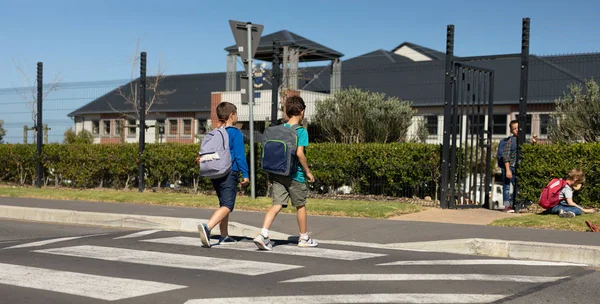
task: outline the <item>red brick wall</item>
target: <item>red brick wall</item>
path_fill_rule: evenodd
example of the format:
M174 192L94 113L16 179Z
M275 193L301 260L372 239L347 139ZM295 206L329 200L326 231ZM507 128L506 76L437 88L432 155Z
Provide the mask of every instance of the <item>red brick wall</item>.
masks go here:
M189 143L194 143L194 137L196 134L197 129L196 125L197 123L195 117L195 113L191 112L178 112L174 113L166 113L167 115L165 122L165 138L166 142ZM175 136L169 136L170 127L167 120L175 118L187 118L191 119L191 137L184 136L182 135L183 131L183 120L178 119L178 134Z
M112 113L110 114L101 114L100 119L101 117L100 124L100 133L99 137L100 139L100 143L104 144L115 143L120 143L120 136L116 135L116 125L115 120L122 120L121 124L124 123L122 115L117 113ZM108 137L103 134L103 124L102 120L110 120L110 133ZM124 131L123 129L120 131Z
M211 110L210 117L213 129L217 125L218 119L216 112L216 108L218 105L222 100L222 94L220 93L212 93L211 96ZM209 131L211 130L206 130Z

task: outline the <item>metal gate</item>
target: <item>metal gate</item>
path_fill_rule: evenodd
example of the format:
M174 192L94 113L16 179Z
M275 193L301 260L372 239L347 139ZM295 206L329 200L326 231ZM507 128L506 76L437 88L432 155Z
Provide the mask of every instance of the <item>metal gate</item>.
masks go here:
M459 62L455 62L453 54L454 34L454 27L450 24L447 35L444 123L443 144L442 149L441 208L476 208L490 203L491 173L492 166L491 161L494 75L493 71L467 65Z

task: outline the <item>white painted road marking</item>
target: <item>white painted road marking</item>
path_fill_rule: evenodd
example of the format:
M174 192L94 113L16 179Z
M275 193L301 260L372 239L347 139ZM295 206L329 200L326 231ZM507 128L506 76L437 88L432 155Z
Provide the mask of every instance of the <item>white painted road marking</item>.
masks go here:
M297 246L289 245L281 245L277 246L274 246L273 251L264 251L265 253L291 255L312 257L343 260L357 260L385 256L387 254L371 253L355 251L341 250L322 248L301 248ZM179 236L181 237L174 237L145 240L141 240L144 242L190 246L195 246L200 247L201 245L199 238ZM225 249L245 251L259 251L257 247L254 243L246 242L237 242L239 243L220 246L216 245L211 248L218 249Z
M324 303L413 303L417 304L424 303L455 303L459 304L478 303L489 303L497 301L511 295L481 294L438 294L401 293L397 294L345 294L331 295L311 295L260 297L206 298L208 299L194 299L186 301L185 304L250 304L254 303L269 304L274 304L285 303L289 304Z
M494 259L468 259L466 260L429 260L407 261L399 261L387 263L377 264L377 266L397 266L420 265L418 266L427 265L509 265L532 266L587 266L586 264L582 264L559 262L531 261L533 260L516 260Z
M119 237L113 238L116 239L135 238L144 236L152 234L158 232L162 231L160 230L145 230L147 231L142 231Z
M24 248L31 247L36 247L43 246L49 244L66 241L82 238L95 236L106 235L106 233L104 234L97 234L84 236L68 237L59 238L40 241L29 243L18 245L13 246L5 248L6 249Z
M0 264L0 284L31 288L63 293L104 300L112 301L179 289L188 287L186 286L140 280L128 279L86 274L32 267L6 264Z
M334 274L332 275L315 275L283 281L281 283L310 282L345 281L494 281L509 282L532 283L541 283L552 282L566 278L568 277L554 277L532 276L498 275L472 274Z
M293 269L302 268L303 266L239 260L197 256L158 252L96 246L76 246L72 247L57 248L34 251L34 252L78 257L148 265L190 269L224 272L252 276Z

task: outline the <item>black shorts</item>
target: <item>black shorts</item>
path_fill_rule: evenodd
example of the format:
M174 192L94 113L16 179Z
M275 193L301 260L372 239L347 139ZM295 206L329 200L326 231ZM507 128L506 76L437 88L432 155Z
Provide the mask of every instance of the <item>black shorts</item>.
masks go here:
M237 190L237 185L239 181L239 172L232 170L229 174L221 178L216 179L212 179L213 186L216 191L219 201L219 207L227 207L231 211L233 211L236 198Z

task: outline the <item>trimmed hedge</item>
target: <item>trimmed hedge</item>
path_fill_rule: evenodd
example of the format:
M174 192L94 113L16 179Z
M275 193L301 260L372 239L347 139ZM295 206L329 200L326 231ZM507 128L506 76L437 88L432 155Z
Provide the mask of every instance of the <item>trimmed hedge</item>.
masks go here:
M439 176L440 146L408 143L380 144L344 144L316 143L310 145L306 151L311 169L318 183L332 189L345 185L351 185L355 193L399 196L406 193L406 188L420 189L423 194L434 196L435 188L430 186L436 182L435 176ZM46 182L51 185L61 183L65 185L80 188L105 187L121 188L137 186L138 164L138 144L104 144L100 145L84 144L50 144L44 146L43 160L46 171ZM210 180L199 177L198 166L194 162L198 149L198 144L147 144L144 158L146 169L146 186L151 187L160 187L181 180L185 186L194 186L200 190L208 190L212 188ZM8 181L23 184L33 184L35 174L35 145L9 144L0 146L0 163L2 167L0 174L0 181ZM266 195L268 186L266 174L260 168L261 146L256 146L256 187L257 195ZM249 148L246 144L247 157L249 158Z
M585 184L580 191L576 191L574 199L576 203L589 207L600 207L600 189L598 186L600 183L600 143L582 143L578 144L526 145L522 146L523 158L519 168L520 199L530 200L537 203L543 187L554 177L565 178L569 170L575 168L579 168L584 171L586 178Z
M316 180L312 190L325 192L346 185L352 186L354 193L396 196L434 196L439 182L441 145L409 143L375 144L351 144L311 143L306 152L310 166ZM100 145L74 144L50 144L44 146L43 160L46 171L46 182L50 185L60 182L64 185L79 188L105 187L120 188L137 186L138 162L138 144L104 144ZM584 170L587 184L576 195L576 201L588 206L600 207L600 188L594 186L600 183L600 143L564 145L523 145L523 160L520 166L520 199L537 201L541 190L552 177L564 177L571 168L578 167ZM144 159L146 166L146 186L151 187L163 187L181 180L184 185L199 190L212 190L211 180L199 177L198 165L194 163L198 149L198 144L167 144L147 144ZM3 144L0 148L0 180L21 184L33 184L35 175L35 145ZM266 175L260 168L259 158L262 147L256 146L256 193L261 196L266 195L268 186ZM245 148L249 159L249 146Z

